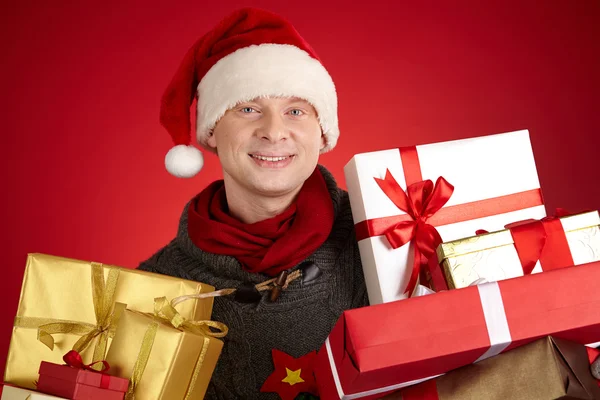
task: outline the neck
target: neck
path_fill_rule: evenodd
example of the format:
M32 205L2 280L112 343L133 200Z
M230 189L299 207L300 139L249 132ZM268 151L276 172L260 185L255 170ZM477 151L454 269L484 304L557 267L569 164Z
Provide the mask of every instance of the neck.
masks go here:
M301 188L301 186L292 192L276 196L262 196L258 194L252 193L225 178L224 182L227 201L230 215L247 224L251 224L274 217L282 213L289 208L297 196Z

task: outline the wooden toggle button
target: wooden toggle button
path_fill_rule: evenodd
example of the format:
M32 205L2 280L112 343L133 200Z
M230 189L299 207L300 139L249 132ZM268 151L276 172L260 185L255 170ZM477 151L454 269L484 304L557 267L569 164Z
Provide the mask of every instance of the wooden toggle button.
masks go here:
M273 302L277 300L280 295L284 285L285 285L288 274L288 272L286 271L282 271L277 277L277 279L273 282L274 286L271 290L270 297L270 301Z

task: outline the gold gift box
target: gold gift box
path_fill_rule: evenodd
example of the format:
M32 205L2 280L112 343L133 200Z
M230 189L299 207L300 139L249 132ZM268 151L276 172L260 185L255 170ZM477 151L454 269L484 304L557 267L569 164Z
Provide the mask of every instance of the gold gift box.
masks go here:
M443 243L437 247L437 259L444 273L449 289L466 287L481 279L489 282L496 281L522 276L523 270L509 230L503 230ZM560 218L575 266L577 265L600 260L600 219L598 210ZM542 272L538 265L532 273Z
M124 310L106 359L111 367L109 374L130 379L130 391L125 397L140 400L155 400L202 399L205 393L223 346L223 342L217 338L206 335L183 326L176 328L167 320L161 320L152 315L147 315L128 310Z
M169 276L96 263L40 254L29 254L26 265L18 308L9 348L4 378L7 383L26 388L34 389L41 360L59 364L63 363L62 357L86 336L90 343L81 353L85 362L90 363L92 358L103 357L110 342L118 321L112 321L112 310L116 302L123 303L130 309L151 313L154 308L154 298L158 296L173 298L184 295L210 292L214 290L212 286L201 283L174 278ZM178 308L182 316L192 319L211 319L213 298L183 302ZM114 296L102 296L112 288ZM45 343L54 341L52 351ZM41 328L43 343L37 338ZM102 314L103 321L98 321L98 314ZM104 336L105 344L101 344Z
M402 391L385 396L382 400L415 400L424 398L425 393L440 400L478 399L493 400L515 399L530 400L562 399L583 400L600 399L600 387L591 374L589 360L585 346L572 342L551 337L546 337L496 356L452 371L438 378L432 383L420 384Z

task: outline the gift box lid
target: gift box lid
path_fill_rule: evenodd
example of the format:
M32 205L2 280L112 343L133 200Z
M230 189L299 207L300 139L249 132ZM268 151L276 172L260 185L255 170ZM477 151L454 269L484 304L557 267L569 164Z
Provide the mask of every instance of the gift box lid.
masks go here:
M514 243L510 230L506 229L504 230L476 235L443 243L439 245L436 251L438 261L441 263L446 259L497 247L513 245ZM600 225L600 215L597 211L586 212L559 218L564 229L565 233L571 232Z
M108 383L107 389L120 392L126 392L128 388L129 383L128 379L118 377L98 372L71 367L67 365L61 365L42 361L40 365L39 374L48 376L67 381L100 388L104 377L104 384Z
M528 129L510 132L492 134L440 142L401 147L355 154L344 167L344 171L353 215L355 223L366 220L405 214L380 188L374 178L384 179L388 170L402 188L406 189L409 185L427 178L435 182L441 175L454 186L453 192L445 207L475 202L482 200L531 191L539 191L540 185ZM400 152L408 151L416 156L415 162L406 163ZM541 194L537 194L535 204L529 207L539 207L542 203ZM510 156L514 162L507 163L506 159ZM545 208L541 212L545 216Z

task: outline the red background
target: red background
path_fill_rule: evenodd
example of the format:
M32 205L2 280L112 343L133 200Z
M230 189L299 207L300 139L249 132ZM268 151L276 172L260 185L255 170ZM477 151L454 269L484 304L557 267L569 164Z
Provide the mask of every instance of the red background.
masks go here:
M21 1L3 5L0 13L2 145L0 172L2 180L2 278L0 282L3 304L0 316L0 370L3 370L27 252L38 252L134 267L174 236L182 207L191 196L222 174L216 156L207 155L204 170L193 180L179 180L166 174L162 161L172 142L158 123L159 98L189 45L227 13L250 2L232 1L209 2L197 1L151 4L147 1L77 2ZM344 187L343 166L355 153L529 128L548 211L560 206L574 211L599 207L597 151L600 116L598 110L600 87L600 3L596 0L558 1L457 1L389 2L382 1L329 3L322 1L285 2L274 0L252 3L285 15L314 47L335 80L339 95L341 137L337 148L320 159Z

